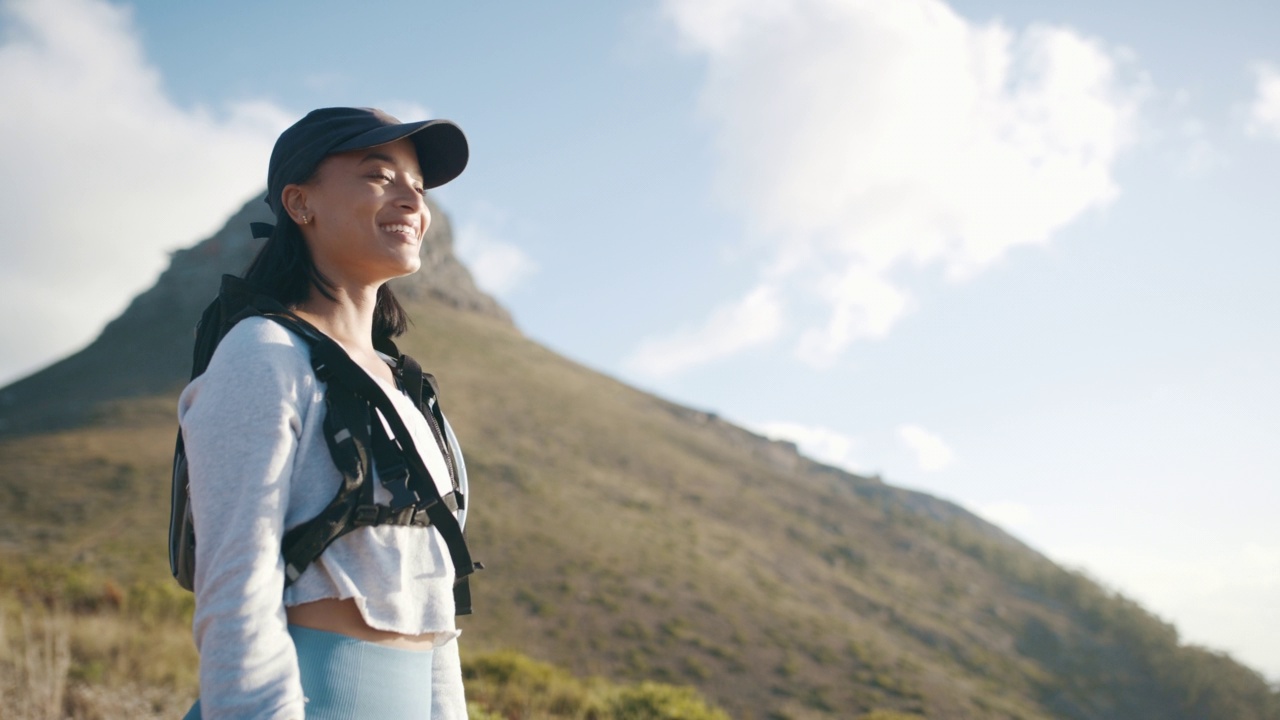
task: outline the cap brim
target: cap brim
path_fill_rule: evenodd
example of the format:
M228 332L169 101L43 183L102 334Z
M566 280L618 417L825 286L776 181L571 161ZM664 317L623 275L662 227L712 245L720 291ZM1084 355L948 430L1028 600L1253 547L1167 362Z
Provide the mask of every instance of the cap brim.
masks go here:
M359 135L333 148L330 152L343 152L379 146L408 137L414 142L423 174L424 185L427 189L438 187L452 180L462 173L468 163L469 149L465 135L457 125L448 120L438 119L378 127Z

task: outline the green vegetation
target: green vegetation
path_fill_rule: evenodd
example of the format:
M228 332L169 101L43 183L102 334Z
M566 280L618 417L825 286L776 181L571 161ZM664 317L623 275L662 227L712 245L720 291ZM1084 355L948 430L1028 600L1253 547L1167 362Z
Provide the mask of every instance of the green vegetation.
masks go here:
M695 689L650 682L633 685L619 685L597 678L582 680L555 666L535 661L515 651L503 651L464 661L463 670L469 699L485 711L511 720L540 718L574 720L728 720L728 714L709 705Z
M0 706L13 720L50 720L67 717L95 720L167 718L180 717L190 705L196 689L196 655L190 639L191 598L160 583L142 581L123 587L85 567L64 567L2 557L0 579Z
M41 720L69 717L91 720L173 718L183 715L197 693L197 660L190 638L191 596L171 584L136 583L124 590L85 567L67 568L5 558L0 594L0 706L12 720ZM595 678L582 680L563 670L512 651L464 657L464 670L472 719L623 720L728 720L728 714L708 704L695 689L648 682L626 685Z
M477 615L461 620L474 717L718 717L687 685L736 718L772 719L953 717L1045 720L1049 718L1273 720L1280 717L1277 691L1257 674L1219 654L1180 645L1175 631L1130 602L1051 562L970 514L948 503L810 463L784 444L770 443L704 413L672 405L569 362L495 320L426 300L408 304L417 325L402 344L442 380L443 402L465 447L474 485L469 532L475 555L489 567L474 580ZM193 696L195 660L189 637L190 600L169 581L165 558L173 404L182 381L181 367L147 382L168 391L106 398L84 412L90 421L51 432L0 435L0 596L5 604L5 708L17 697L56 697L65 714L111 694L168 709ZM135 355L169 338L128 337ZM56 390L65 399L89 392L70 385Z

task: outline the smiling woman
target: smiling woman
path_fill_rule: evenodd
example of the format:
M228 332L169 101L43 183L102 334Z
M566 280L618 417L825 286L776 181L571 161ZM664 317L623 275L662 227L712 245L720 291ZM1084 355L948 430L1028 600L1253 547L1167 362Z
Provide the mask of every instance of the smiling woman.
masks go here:
M267 202L276 214L275 226L256 225L254 234L269 237L240 286L259 299L234 316L203 371L179 398L179 413L188 468L196 601L194 633L201 660L201 697L187 718L463 718L466 714L454 614L469 612L469 596L454 593L473 568L461 537L467 476L459 447L416 363L396 352L389 340L405 331L406 315L385 283L418 270L420 245L431 218L423 193L457 176L467 164L467 142L458 127L446 121L403 123L377 109L331 108L312 112L281 135L271 157Z
M319 274L333 283L326 289L337 290L352 283L357 285L380 284L387 276L396 277L414 272L420 267L419 243L430 221L416 149L410 139L405 138L371 150L356 150L330 156L321 165L314 178L303 184L292 184L283 189L284 204L290 215L298 220Z

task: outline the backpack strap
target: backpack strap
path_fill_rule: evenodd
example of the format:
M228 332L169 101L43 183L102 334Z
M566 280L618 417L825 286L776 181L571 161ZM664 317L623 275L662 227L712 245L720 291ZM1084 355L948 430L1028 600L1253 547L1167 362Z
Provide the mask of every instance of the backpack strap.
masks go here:
M330 384L343 386L365 400L383 415L404 451L404 457L411 471L410 484L421 500L415 511L425 514L445 539L454 567L456 579L464 578L478 569L471 557L457 519L441 496L409 432L389 398L373 379L349 357L339 345L326 337L314 346L312 352L312 364L318 378ZM443 446L443 431L436 427L432 429ZM431 415L426 415L429 425L433 425Z
M369 408L358 399L345 393L326 393L326 414L323 428L331 456L342 476L342 484L332 500L317 516L293 528L285 534L280 548L285 564L285 586L292 584L313 561L334 541L357 527L354 520L358 506L373 503L373 459L370 451Z
M460 580L477 569L466 546L460 526L453 512L461 507L461 492L451 492L442 497L398 412L379 385L330 338L292 314L270 313L264 314L306 340L311 347L312 365L318 379L329 384L325 429L331 452L344 478L344 488L316 519L298 526L286 534L282 550L286 564L286 584L291 584L333 541L360 526L400 521L396 524L435 525L446 542L455 570L455 578ZM388 423L402 450L398 459L405 467L405 491L413 491L408 507L378 506L373 502L372 455L391 455L391 438L376 439L384 430L369 408L375 408ZM424 415L442 447L448 449L441 430L434 426L432 415ZM386 459L391 473L396 473L398 462ZM444 455L451 464L452 452ZM450 463L450 475L456 475Z
M397 373L409 398L414 402L427 420L443 456L450 474L453 491L461 493L459 472L456 459L444 431L445 422L438 400L439 393L437 382L432 374L424 372L418 362L409 355L397 353Z
M442 451L449 472L453 490L461 496L460 481L460 475L456 457L445 433L445 421L434 389L435 385L433 376L424 372L421 376L429 381L425 386L433 389L429 395L425 394L422 403L419 407Z
M442 410L438 401L439 393L438 385L433 375L424 372L415 359L406 354L397 353L399 376L407 394L413 400L428 422L439 444L451 477L453 492L444 497L455 497L457 501L454 510L465 508L465 495L461 488L461 472L452 446L445 432L446 426ZM457 579L454 586L455 614L468 615L473 612L469 578L465 576ZM483 569L483 563L476 562L475 569Z

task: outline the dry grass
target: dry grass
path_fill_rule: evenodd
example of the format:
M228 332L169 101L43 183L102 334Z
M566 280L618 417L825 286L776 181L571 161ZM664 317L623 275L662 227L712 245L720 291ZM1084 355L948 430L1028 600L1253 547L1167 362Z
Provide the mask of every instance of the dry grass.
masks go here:
M115 612L82 614L27 605L9 604L0 615L0 708L10 720L98 720L166 718L180 717L193 700L194 651L173 634L177 627L146 628L137 620Z
M195 658L173 622L157 628L119 611L80 613L34 606L8 606L0 615L0 716L9 720L145 720L181 717L193 701ZM556 667L510 652L468 658L464 665L472 718L482 720L728 720L727 714L711 706L693 689L653 683L619 685L597 678L581 680Z
M17 720L50 720L63 717L68 673L71 664L69 632L64 618L52 615L34 617L25 611L18 615L17 629L10 629L11 620L0 614L0 705Z

